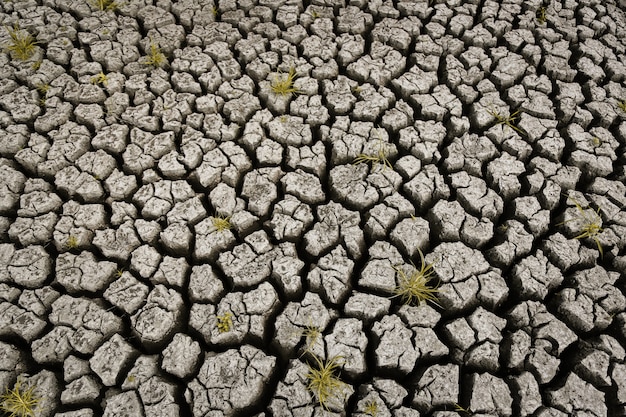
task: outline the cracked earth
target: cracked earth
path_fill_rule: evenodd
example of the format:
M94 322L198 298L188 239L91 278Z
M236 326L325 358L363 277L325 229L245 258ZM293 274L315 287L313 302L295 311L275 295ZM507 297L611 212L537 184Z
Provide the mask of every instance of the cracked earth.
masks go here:
M137 416L153 417L456 416L613 417L626 415L626 8L624 0L506 0L392 0L155 0L104 2L81 0L6 0L1 2L0 62L0 390L31 386L38 401L29 415L48 417ZM426 303L397 296L403 278L426 267L436 298ZM336 387L325 398L311 386L311 372L321 363L334 363ZM34 44L23 61L12 48L12 36L33 36ZM274 92L281 80L290 93Z

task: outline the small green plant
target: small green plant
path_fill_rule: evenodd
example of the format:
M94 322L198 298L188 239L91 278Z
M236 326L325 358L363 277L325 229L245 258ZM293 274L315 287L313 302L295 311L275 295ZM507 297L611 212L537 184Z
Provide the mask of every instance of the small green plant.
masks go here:
M319 357L313 355L313 365L309 364L309 371L306 376L308 383L307 387L313 394L322 408L328 410L329 401L340 396L345 383L339 379L338 371L341 365L341 356L335 356L323 362Z
M540 6L536 13L536 19L538 23L542 25L546 23L547 21L547 8L544 6Z
M321 336L322 333L319 327L311 325L309 325L304 329L302 331L302 336L305 337L306 343L305 353L311 351L311 349L317 342Z
M22 381L18 378L13 389L11 390L7 387L5 393L0 398L1 399L0 408L8 417L34 417L34 411L41 399L36 396L34 392L36 386L22 387Z
M385 144L379 135L379 148L376 154L360 154L354 159L353 164L357 165L363 163L371 163L373 168L381 165L385 168L393 169L393 167L388 159L387 154L388 153Z
M230 222L230 216L218 215L219 216L211 217L212 224L218 232L222 232L231 229L232 226Z
M219 333L223 333L227 332L231 330L233 326L232 317L232 313L228 312L227 312L222 315L218 315L217 318L217 328L219 332Z
M90 82L95 85L100 84L106 86L108 82L108 76L102 72L99 73L95 75L96 76L91 77Z
M378 402L375 400L370 400L365 403L364 412L369 415L373 417L376 417L378 414Z
M462 413L468 414L472 414L472 412L469 408L465 408L458 404L459 403L454 403L455 409L455 411Z
M590 141L592 145L592 146L597 147L601 145L602 144L602 140L599 137L595 136L591 138Z
M622 112L626 113L626 100L622 100L617 102L617 106Z
M492 105L488 111L496 120L496 124L499 124L507 126L513 130L519 133L520 135L525 136L525 132L520 128L516 125L516 121L519 117L518 115L522 110L518 110L512 113L508 116L505 116L499 113Z
M50 89L50 85L46 83L41 83L36 86L36 90L41 94L45 96L49 90Z
M144 63L145 65L152 66L156 68L162 67L167 61L165 56L157 44L150 39L150 46L148 54L145 56Z
M401 297L404 304L409 305L418 305L424 302L430 302L440 307L442 307L438 304L436 295L439 291L438 286L433 286L429 285L434 273L433 264L426 264L422 251L418 247L418 251L420 256L421 266L419 270L413 264L413 271L407 275L403 268L396 266L393 267L398 278L398 284L394 290L395 296Z
M601 206L594 210L590 208L584 208L575 198L567 196L569 200L573 201L577 211L577 215L572 218L563 221L558 225L562 225L574 221L578 223L578 235L573 238L578 239L590 238L595 242L600 253L600 256L603 257L603 248L598 238L599 235L603 232L602 223L602 218L600 215Z
M79 242L76 236L72 235L69 235L66 241L65 245L66 249L68 249L69 250L78 248L79 244Z
M295 68L292 66L287 74L280 72L275 76L270 85L271 91L276 95L285 97L290 96L293 94L299 94L300 90L294 86L295 79L297 78L297 74Z
M96 9L102 11L114 11L118 9L120 5L116 1L112 0L93 0L89 3Z
M35 48L38 43L32 35L26 31L21 29L18 24L14 24L13 28L5 27L11 39L10 44L5 45L5 49L14 57L22 61L26 61L32 57L35 52Z

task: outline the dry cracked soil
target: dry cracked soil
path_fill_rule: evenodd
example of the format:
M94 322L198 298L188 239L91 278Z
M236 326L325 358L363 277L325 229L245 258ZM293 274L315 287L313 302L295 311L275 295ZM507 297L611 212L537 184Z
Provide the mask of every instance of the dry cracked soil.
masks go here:
M613 417L626 416L626 3L622 0L370 0L3 0L0 4L0 368L1 407L6 415L48 417L231 417L387 416L422 417Z

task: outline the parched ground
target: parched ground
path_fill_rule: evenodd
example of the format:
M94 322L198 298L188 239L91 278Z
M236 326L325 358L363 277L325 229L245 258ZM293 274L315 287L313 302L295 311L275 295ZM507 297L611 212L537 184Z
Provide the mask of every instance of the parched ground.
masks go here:
M31 415L50 417L392 416L609 417L626 416L626 5L623 0L504 1L228 0L3 0L1 7L0 52L0 388L38 400ZM431 300L420 302L420 279L427 282ZM1 406L10 415L9 393Z

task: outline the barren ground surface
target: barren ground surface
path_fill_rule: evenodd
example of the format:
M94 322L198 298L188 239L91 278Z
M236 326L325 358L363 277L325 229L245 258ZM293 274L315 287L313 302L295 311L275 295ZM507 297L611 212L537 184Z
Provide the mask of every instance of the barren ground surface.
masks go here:
M614 417L626 415L626 4L621 0L507 1L213 0L3 0L0 5L0 217L0 389L32 394L37 401L32 414L45 417L138 416L393 416ZM331 390L315 389L314 373L325 365ZM405 291L417 288L423 277L432 300Z

